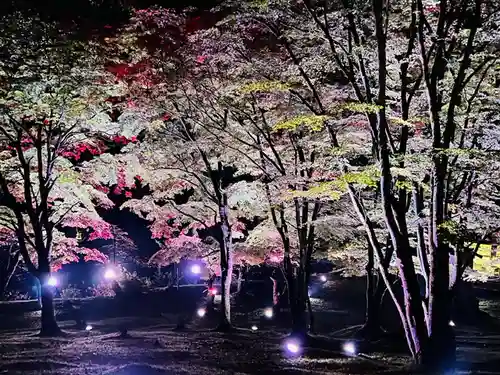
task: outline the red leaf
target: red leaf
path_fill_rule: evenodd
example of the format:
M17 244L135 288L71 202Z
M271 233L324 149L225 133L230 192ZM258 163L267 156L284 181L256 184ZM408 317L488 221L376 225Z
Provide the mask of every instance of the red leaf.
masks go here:
M201 55L197 57L196 60L197 63L202 64L206 61L208 57L205 55Z

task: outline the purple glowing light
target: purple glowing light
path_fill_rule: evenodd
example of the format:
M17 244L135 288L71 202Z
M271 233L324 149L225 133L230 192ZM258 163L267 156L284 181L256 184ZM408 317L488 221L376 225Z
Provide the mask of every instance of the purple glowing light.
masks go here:
M116 279L116 272L112 269L110 268L106 270L104 274L104 278L108 280L112 280Z
M343 346L343 350L345 354L352 356L356 355L357 351L356 349L356 345L352 342L346 342Z
M58 281L56 277L54 276L50 276L48 280L47 281L47 285L53 287L57 286L58 285Z
M271 308L266 308L264 311L264 316L269 319L273 318L274 312L273 314L273 309Z
M206 309L202 308L199 308L197 311L197 315L200 317L204 317L206 314Z
M298 340L294 339L288 339L284 344L284 348L286 352L289 356L295 357L300 355L302 351L301 343Z

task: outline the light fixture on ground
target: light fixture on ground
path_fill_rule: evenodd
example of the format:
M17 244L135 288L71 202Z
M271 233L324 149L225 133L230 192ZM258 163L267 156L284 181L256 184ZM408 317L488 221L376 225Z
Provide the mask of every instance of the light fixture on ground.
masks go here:
M57 286L58 285L58 281L56 277L54 276L50 276L47 281L47 285L53 287Z
M199 308L197 311L197 315L200 317L204 317L206 314L206 309L204 308Z
M355 356L357 353L356 346L354 342L347 342L343 344L342 348L344 353L350 356Z
M86 325L85 330L87 331L91 331L93 329L92 325L88 324L90 325Z
M288 356L296 357L300 355L302 351L302 349L300 341L296 339L290 338L284 342L284 348Z
M199 275L201 273L201 269L200 265L196 264L195 264L191 266L191 273L196 274L194 275Z
M269 307L264 310L264 315L265 317L270 319L271 318L272 318L274 314L273 309Z
M327 281L327 277L325 275L321 275L320 277L320 281L322 282L326 282Z
M257 331L258 329L259 328L255 325L254 325L251 327L252 331Z
M104 278L108 280L115 280L116 278L116 273L114 269L110 268L106 269L104 274Z

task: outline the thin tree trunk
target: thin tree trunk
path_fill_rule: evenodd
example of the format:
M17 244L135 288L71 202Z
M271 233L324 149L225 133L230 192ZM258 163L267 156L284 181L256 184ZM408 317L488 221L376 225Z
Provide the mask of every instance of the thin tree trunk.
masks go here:
M214 301L215 297L212 293L213 286L215 278L215 275L211 275L208 280L207 283L207 295L206 299L207 303L207 309L212 310L214 309Z
M1 275L0 284L0 300L3 300L4 298L11 280L17 268L20 261L20 252L18 251L12 256L9 249L8 260L5 269L5 275Z
M278 283L276 279L272 277L270 277L270 278L272 282L272 301L273 311L274 315L277 315L279 312L279 306Z
M307 305L309 317L309 331L314 334L315 332L315 321L311 303L310 298L311 297L307 296Z
M242 282L243 274L245 267L241 265L238 273L237 286L236 294L240 294L242 287Z
M409 349L413 357L415 357L417 352L410 324L406 318L404 311L395 294L389 281L387 269L384 265L386 261L390 260L389 256L384 257L380 248L380 245L376 237L374 229L370 219L366 214L365 210L352 185L348 184L348 192L356 212L365 229L367 235L371 245L377 258L377 262L379 266L380 275L394 303L400 317Z
M380 302L376 300L379 287L383 283L376 283L375 257L373 248L368 239L368 261L366 267L366 299L365 322L359 333L361 336L369 338L374 337L380 329L379 312L380 306Z
M227 330L231 328L230 289L231 287L233 266L232 242L228 212L227 195L224 191L222 194L222 204L219 209L220 213L222 237L221 246L221 257L220 261L221 271L221 285L222 289L221 294L222 299L221 304L221 312L220 321L218 329L221 330Z

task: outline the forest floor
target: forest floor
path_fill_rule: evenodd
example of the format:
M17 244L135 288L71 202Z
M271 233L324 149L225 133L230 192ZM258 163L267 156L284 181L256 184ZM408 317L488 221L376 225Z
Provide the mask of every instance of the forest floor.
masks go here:
M88 322L93 328L89 332L75 330L73 321L60 319L66 336L53 339L43 339L36 336L36 326L22 326L2 324L0 331L0 374L47 375L99 375L140 375L177 374L181 375L226 374L325 374L334 375L389 374L416 374L408 368L409 362L404 343L399 337L363 348L361 355L353 357L346 356L341 351L342 343L349 339L349 332L340 328L362 323L363 310L347 309L336 301L313 298L319 332L329 336L320 336L322 344L313 348L306 348L300 359L287 359L283 351L283 340L286 336L287 324L278 317L268 320L262 317L262 308L235 309L233 314L235 325L240 327L231 333L217 333L210 329L216 324L209 315L202 318L192 317L185 332L173 330L180 314L176 313L149 313L144 315L99 318L99 314L93 313ZM456 322L456 328L459 361L457 374L500 374L500 330L498 325L474 326ZM500 302L491 300L481 302L482 309L492 315L500 316ZM37 322L40 312L31 312L24 315L23 320ZM131 338L119 338L119 326L126 326ZM0 310L0 320L4 321L9 318ZM255 332L249 328L255 324L259 329Z

